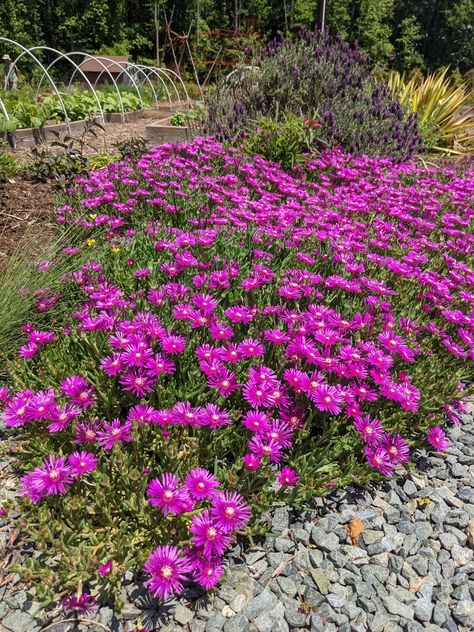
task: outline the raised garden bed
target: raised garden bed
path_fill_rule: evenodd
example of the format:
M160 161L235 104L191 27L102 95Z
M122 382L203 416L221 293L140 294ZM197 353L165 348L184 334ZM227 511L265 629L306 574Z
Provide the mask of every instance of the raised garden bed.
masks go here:
M191 138L190 128L187 126L175 126L171 125L171 117L167 117L155 123L152 123L146 126L146 137L152 145L170 142L186 140Z

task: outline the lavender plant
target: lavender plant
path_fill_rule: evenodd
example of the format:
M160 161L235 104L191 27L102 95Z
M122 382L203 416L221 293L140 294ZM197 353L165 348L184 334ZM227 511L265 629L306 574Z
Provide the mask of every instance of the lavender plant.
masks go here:
M24 577L34 580L38 596L47 602L61 591L75 591L64 603L73 611L113 597L120 609L120 586L126 570L139 571L153 595L164 600L192 580L208 590L224 575L223 556L239 533L258 533L257 515L276 500L298 505L339 485L365 484L408 468L412 448L427 444L440 451L447 445L443 424L458 423L471 391L474 351L473 278L473 171L460 175L451 167L423 167L386 158L354 157L336 149L306 162L306 178L286 173L279 166L202 137L186 144L157 146L137 161L121 161L78 180L58 210L58 222L81 232L91 259L67 276L69 313L61 324L44 331L24 324L25 340L10 367L10 389L0 389L5 427L23 438L16 452L22 470L19 527L45 555L25 562Z
M311 118L316 112L318 121L322 124L320 138L330 147L341 146L350 152L392 156L403 160L422 150L423 145L415 114L406 118L400 104L394 101L388 88L377 81L371 67L370 58L357 48L325 33L303 31L297 40L285 39L273 42L263 51L258 70L243 69L228 81L223 81L208 99L208 118L204 131L214 134L219 140L235 142L247 133L249 120L275 115L277 111Z

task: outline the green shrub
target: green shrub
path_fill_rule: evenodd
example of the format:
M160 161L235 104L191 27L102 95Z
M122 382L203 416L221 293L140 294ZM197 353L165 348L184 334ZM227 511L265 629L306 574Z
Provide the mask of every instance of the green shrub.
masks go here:
M3 151L0 144L0 183L4 182L7 178L11 176L16 174L19 169L19 165L18 161L15 156L12 155Z
M251 123L248 133L244 139L242 147L249 154L261 156L268 160L279 163L285 169L291 169L297 165L303 164L307 154L317 151L321 147L321 143L318 139L319 123L313 119L304 119L291 114L287 114L283 117L265 117Z
M316 117L321 124L319 135L328 147L341 146L352 152L361 152L377 155L389 155L402 159L423 149L415 115L406 118L401 105L393 99L386 85L377 82L369 58L358 49L326 34L303 32L296 41L285 39L269 44L259 61L258 67L242 68L227 80L221 82L207 98L208 112L205 131L215 135L220 140L239 143L247 128L248 120L255 120L263 116L273 116L278 112L282 115L289 113L299 116Z

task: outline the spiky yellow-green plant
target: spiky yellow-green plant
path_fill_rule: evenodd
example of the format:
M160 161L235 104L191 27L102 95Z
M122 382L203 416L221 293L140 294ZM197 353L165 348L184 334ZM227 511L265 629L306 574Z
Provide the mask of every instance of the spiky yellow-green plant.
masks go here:
M421 130L428 134L427 143L432 150L454 153L464 153L474 150L474 108L467 105L471 95L467 84L455 85L448 73L448 67L437 71L424 78L419 72L408 78L395 71L389 72L388 83L392 93L407 111L418 113Z

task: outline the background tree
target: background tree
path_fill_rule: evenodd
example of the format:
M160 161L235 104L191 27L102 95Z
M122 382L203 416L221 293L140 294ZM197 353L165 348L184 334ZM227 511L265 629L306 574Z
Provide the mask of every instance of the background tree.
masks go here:
M0 34L16 40L25 45L45 44L63 50L81 49L87 52L125 52L135 59L156 59L154 10L156 1L160 6L160 40L163 48L165 40L165 15L172 18L173 31L189 34L193 48L201 33L212 29L257 28L263 41L283 33L297 34L301 27L314 28L318 0L0 0ZM465 72L474 67L474 0L326 0L326 27L348 41L358 41L363 49L371 54L374 62L391 65L401 70L423 67L429 70L448 64ZM12 52L5 46L0 46L0 52ZM169 49L165 48L164 53L169 57ZM233 52L229 42L229 55Z

